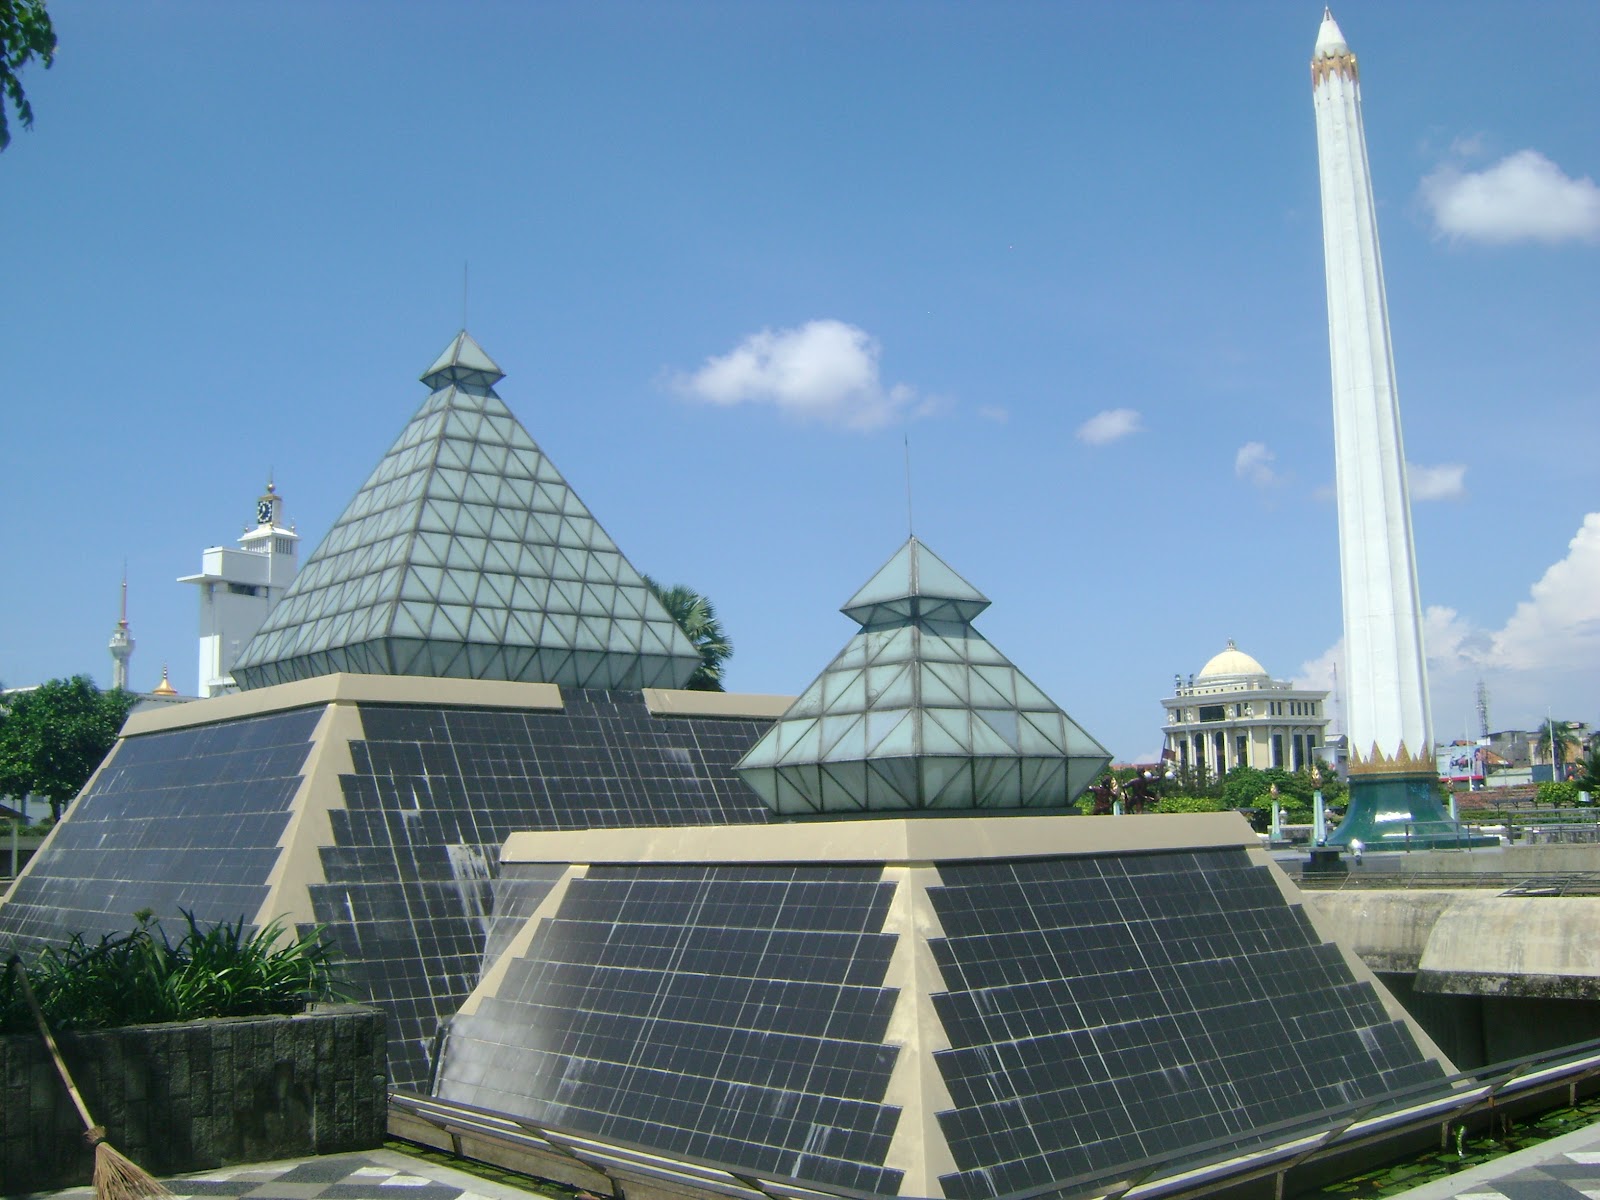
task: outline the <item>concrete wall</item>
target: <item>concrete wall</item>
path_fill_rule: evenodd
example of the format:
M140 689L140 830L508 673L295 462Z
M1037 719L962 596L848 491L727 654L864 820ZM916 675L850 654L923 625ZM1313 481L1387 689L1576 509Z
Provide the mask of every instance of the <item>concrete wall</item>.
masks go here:
M1507 896L1484 890L1353 890L1305 893L1306 907L1333 936L1351 946L1373 970L1418 972L1419 991L1539 998L1600 999L1600 896Z
M1600 896L1505 896L1489 890L1402 889L1304 893L1304 903L1320 928L1351 949L1380 976L1396 998L1461 1070L1600 1038Z
M383 1013L355 1006L332 1006L304 1016L224 1019L62 1034L56 1040L93 1118L107 1128L109 1143L151 1173L167 1175L236 1163L374 1148L383 1142L387 1101L386 1044ZM94 1163L80 1121L39 1035L0 1036L0 1192L7 1194L88 1184Z

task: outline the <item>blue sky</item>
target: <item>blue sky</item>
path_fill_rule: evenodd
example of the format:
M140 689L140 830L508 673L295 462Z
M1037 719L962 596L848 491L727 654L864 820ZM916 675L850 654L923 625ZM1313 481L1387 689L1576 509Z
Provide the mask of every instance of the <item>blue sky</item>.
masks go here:
M37 120L0 158L1 288L0 679L10 686L85 670L106 683L122 560L128 560L134 685L195 687L197 595L175 577L198 570L200 549L236 538L270 469L301 534L316 543L425 394L416 377L462 325L462 263L470 263L469 329L508 373L498 389L638 568L711 595L738 647L729 678L735 690L798 693L855 628L835 610L906 536L903 438L910 433L917 535L994 600L977 626L1120 758L1158 749L1161 697L1232 638L1280 677L1318 677L1341 635L1325 306L1309 62L1320 4L574 3L55 3L58 61L24 75ZM1557 717L1600 721L1600 336L1600 149L1592 87L1600 5L1556 0L1536 5L1344 2L1334 12L1359 59L1393 326L1440 737L1467 729L1477 678L1487 680L1495 729Z

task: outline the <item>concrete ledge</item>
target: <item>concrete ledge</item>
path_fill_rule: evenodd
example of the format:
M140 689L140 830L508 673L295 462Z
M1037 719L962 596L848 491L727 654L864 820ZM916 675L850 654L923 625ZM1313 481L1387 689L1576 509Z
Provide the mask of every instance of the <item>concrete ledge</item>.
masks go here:
M1415 992L1423 993L1532 999L1600 1000L1600 978L1568 975L1508 974L1494 974L1478 972L1418 970L1413 985Z
M775 862L879 862L904 863L1103 854L1183 849L1253 847L1259 842L1247 822L1236 813L1142 815L1087 820L1079 815L1019 816L950 815L934 821L921 816L855 820L833 820L742 826L621 829L515 833L508 839L502 852L502 863Z
M1435 926L1443 912L1455 901L1459 893L1445 890L1415 890L1375 891L1304 892L1302 902L1334 939L1349 947L1373 970L1389 972L1415 972Z
M644 688L642 692L647 709L653 716L678 717L713 717L775 720L788 710L795 698L790 696Z
M338 673L132 714L122 729L123 737L219 722L330 703L378 703L453 707L561 710L564 706L559 687L551 684L480 680Z
M1303 903L1334 938L1350 946L1371 969L1394 973L1417 973L1416 991L1430 993L1546 999L1600 999L1600 941L1593 933L1600 925L1600 897L1576 896L1523 897L1467 890L1405 889L1305 893Z

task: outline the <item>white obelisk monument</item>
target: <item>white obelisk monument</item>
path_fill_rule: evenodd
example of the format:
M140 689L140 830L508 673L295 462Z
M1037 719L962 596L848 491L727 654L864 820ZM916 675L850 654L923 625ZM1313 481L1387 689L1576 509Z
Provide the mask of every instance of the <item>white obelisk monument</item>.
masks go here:
M1346 681L1345 719L1353 774L1350 812L1330 842L1428 834L1416 827L1445 817L1433 793L1432 730L1411 517L1389 321L1363 123L1357 62L1330 11L1325 10L1311 64L1319 159L1332 382Z
M1375 211L1364 134L1357 63L1331 13L1325 11L1311 65L1318 139L1332 380L1347 691L1346 723L1352 751L1364 757L1431 756L1432 742L1421 613L1395 373Z

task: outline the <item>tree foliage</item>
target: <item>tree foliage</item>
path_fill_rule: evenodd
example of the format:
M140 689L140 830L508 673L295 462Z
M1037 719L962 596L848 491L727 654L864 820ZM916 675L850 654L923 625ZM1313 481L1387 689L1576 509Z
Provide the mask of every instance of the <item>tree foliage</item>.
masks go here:
M734 647L723 629L712 604L706 597L682 584L665 587L646 574L643 579L700 654L701 662L686 686L690 690L725 691L723 665L733 655Z
M1578 762L1579 784L1582 790L1593 792L1600 791L1600 741L1591 746L1587 756Z
M30 691L14 693L4 699L0 719L0 795L24 796L30 794L45 796L51 803L53 819L59 819L64 805L78 794L110 749L136 698L129 693L116 690L101 692L86 675L51 681Z
M33 113L17 74L28 63L36 57L47 70L53 62L57 39L43 0L0 0L0 150L4 150L11 140L8 123L8 106L13 107L23 128L32 128Z
M1559 768L1579 751L1581 745L1577 723L1558 720L1547 720L1541 727L1535 751L1540 758L1548 757L1558 779L1560 775Z
M1571 781L1542 781L1537 786L1537 804L1546 807L1555 808L1575 806L1578 802L1579 788L1578 783Z

